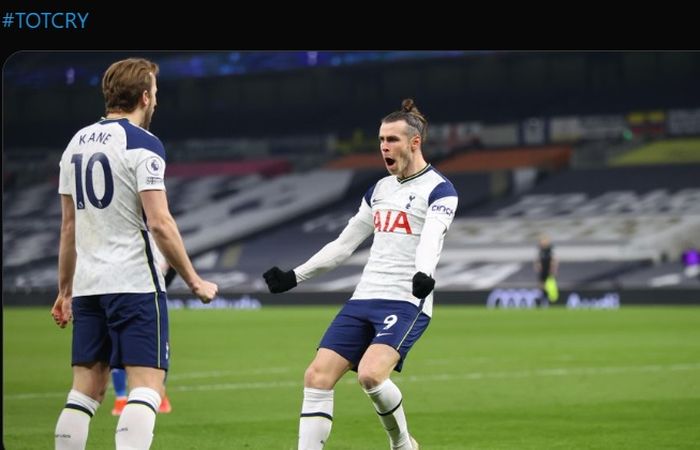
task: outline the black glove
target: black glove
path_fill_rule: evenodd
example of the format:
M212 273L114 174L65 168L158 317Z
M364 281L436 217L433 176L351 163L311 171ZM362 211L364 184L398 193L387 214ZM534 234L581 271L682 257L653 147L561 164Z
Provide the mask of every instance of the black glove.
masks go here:
M165 287L167 288L172 282L177 274L177 273L174 268L170 267L169 267L164 277L165 283Z
M289 290L297 286L296 275L293 270L283 271L276 266L274 266L263 274L265 280L271 293L281 293Z
M435 284L435 280L431 277L422 272L417 272L413 277L412 294L416 297L422 299L428 296L433 289Z

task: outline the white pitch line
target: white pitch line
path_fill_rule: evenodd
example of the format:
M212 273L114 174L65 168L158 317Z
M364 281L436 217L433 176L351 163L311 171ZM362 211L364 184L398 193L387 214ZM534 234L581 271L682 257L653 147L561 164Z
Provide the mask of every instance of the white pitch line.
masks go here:
M548 376L592 375L670 371L700 370L700 363L688 363L686 364L654 365L619 367L558 368L495 372L472 372L452 374L439 374L406 376L398 375L393 378L400 382L452 381L467 380L494 379L511 379ZM248 390L279 388L300 388L304 382L300 379L291 381L251 382L206 384L186 386L169 386L168 389L182 392L199 391ZM65 397L68 392L48 392L42 393L8 394L4 396L5 400L21 400L42 398ZM340 383L351 384L357 384L356 378L344 378ZM211 374L220 373L224 374L227 372L201 372L196 374ZM190 377L182 373L181 378L196 378L200 377ZM272 373L277 371L272 369L263 373Z

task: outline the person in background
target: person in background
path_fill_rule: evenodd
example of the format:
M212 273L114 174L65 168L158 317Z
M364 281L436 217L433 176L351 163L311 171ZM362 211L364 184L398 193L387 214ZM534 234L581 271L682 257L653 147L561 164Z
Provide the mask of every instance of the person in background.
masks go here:
M537 257L534 262L534 268L537 275L539 286L543 294L544 300L540 306L547 307L549 302L554 302L558 300L558 288L556 284L556 277L558 270L558 261L553 252L553 246L548 236L542 235L539 240L537 251Z

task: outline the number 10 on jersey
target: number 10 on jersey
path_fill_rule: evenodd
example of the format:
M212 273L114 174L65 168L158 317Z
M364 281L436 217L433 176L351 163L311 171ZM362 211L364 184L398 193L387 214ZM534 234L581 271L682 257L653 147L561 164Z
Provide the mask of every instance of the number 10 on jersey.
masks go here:
M101 152L97 152L90 157L85 168L85 192L90 203L95 207L99 209L103 209L111 203L114 192L114 185L112 173L109 160L105 154ZM83 185L83 154L73 154L71 161L75 167L76 197L76 208L80 210L85 208ZM101 198L98 198L95 192L93 180L93 175L96 162L99 162L103 172L104 180L104 192Z

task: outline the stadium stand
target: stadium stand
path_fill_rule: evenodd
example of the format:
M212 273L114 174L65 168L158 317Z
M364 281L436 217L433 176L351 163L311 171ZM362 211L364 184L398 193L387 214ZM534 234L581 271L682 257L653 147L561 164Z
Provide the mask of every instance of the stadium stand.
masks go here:
M293 267L337 234L357 208L364 191L386 172L376 152L376 126L383 111L412 86L413 80L430 80L420 105L432 114L427 158L453 181L460 196L460 206L445 245L439 271L442 289L457 296L477 290L533 288L537 283L531 266L538 234L546 231L553 239L561 265L559 279L561 288L697 289L698 277L688 276L678 259L685 247L699 246L700 224L697 145L700 128L700 97L689 88L697 80L680 71L671 81L658 72L650 85L617 77L606 87L585 82L610 64L625 66L640 55L552 55L552 61L576 59L586 76L558 80L559 86L526 84L550 73L556 65L540 65L542 55L490 54L442 60L431 67L408 61L384 74L360 63L330 79L312 68L303 73L319 82L315 91L296 74L281 72L263 77L204 77L183 85L178 77L163 77L162 88L170 89L173 108L161 108L154 129L168 148L168 195L188 248L204 275L219 282L224 293L263 293L260 272L272 264ZM55 106L34 113L45 98L32 96L19 70L8 86L7 145L3 154L3 253L4 293L49 292L55 289L59 204L56 200L56 166L61 150L42 136L62 135L100 107L94 85L57 86L52 77L52 99L80 98L57 119ZM366 257L367 242L337 270L299 286L299 293L345 293L355 285ZM502 70L515 80L515 68L530 57L533 64L518 86L504 92L493 75ZM661 54L654 57L683 68L700 60L698 53L671 57ZM470 89L434 80L471 79ZM222 121L208 121L204 118L214 111ZM636 71L616 71L634 79ZM549 101L558 97L572 99L569 103ZM186 291L179 279L172 289ZM11 103L25 97L28 103ZM177 106L188 104L186 113Z

